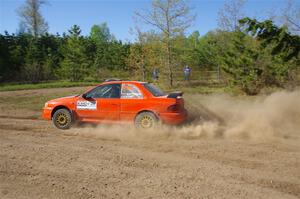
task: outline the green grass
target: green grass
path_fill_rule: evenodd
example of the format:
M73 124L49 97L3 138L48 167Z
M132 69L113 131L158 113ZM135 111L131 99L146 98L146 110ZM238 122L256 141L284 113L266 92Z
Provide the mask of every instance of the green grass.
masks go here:
M20 109L34 111L40 111L44 105L44 103L52 99L76 94L84 92L85 88L77 88L78 92L71 90L66 90L62 89L60 90L47 92L38 94L39 91L33 91L32 95L27 93L23 95L17 94L7 95L1 96L0 92L0 104L4 105L7 109L12 110L16 110ZM24 90L27 89L52 88L62 87L83 86L88 86L94 83L89 82L85 83L79 82L80 83L60 82L54 82L52 83L31 84L17 85L1 85L0 91ZM228 92L226 87L215 87L201 86L193 87L183 86L179 86L176 88L171 89L163 88L166 93L176 90L180 90L188 94L200 93L204 94Z
M0 94L0 103L5 106L7 110L12 110L23 109L33 111L41 111L41 110L44 106L45 102L46 102L52 99L68 96L76 94L74 91L60 91L56 93L50 93L38 95L35 94L31 96L30 95L26 95L22 96L18 95L7 96L3 97Z
M87 86L91 86L97 84L97 82L75 82L61 81L57 81L55 82L40 83L34 84L0 84L0 91L6 91L25 90L34 89L51 88L55 88L72 87Z
M55 82L51 82L32 84L22 84L18 83L8 84L0 84L0 92L3 91L7 91L26 90L32 89L53 88L58 88L71 87L92 86L97 84L100 82L75 82L61 81L57 81ZM164 86L163 84L159 84L160 87L167 92L173 91L175 90L179 90L183 91L187 93L201 93L206 94L213 93L228 92L232 92L232 89L228 87L220 86L198 85L186 85L180 84L175 87L177 88L168 88L168 86Z
M164 84L161 83L157 84L161 89L167 93L174 91L184 91L182 92L187 93L196 94L194 93L201 94L206 94L221 93L225 93L234 94L232 95L240 94L240 92L238 89L228 86L220 84L199 84L196 82L187 83L183 82L178 82L177 85L172 88L171 89L168 85Z
M1 98L0 96L0 103L6 104L8 109L24 109L33 111L37 111L41 110L45 102L52 98L53 97L44 96L36 97L38 96L30 97L28 96L24 97L15 97L9 96L11 97Z
M31 95L26 94L21 96L19 95L9 95L5 97L0 95L0 103L5 106L9 109L22 109L34 111L40 111L43 106L45 102L52 99L76 94L72 91L62 89L55 92L44 93L40 95L35 94ZM76 82L58 81L56 82L52 82L33 84L0 84L0 91L7 91L26 90L31 89L54 88L73 87L92 86L98 83L92 82ZM236 93L233 89L225 86L219 85L206 85L184 84L182 83L177 85L175 88L170 88L162 84L158 85L167 93L169 93L176 90L180 90L187 94L194 94L196 93L201 94L224 93L224 92L229 93ZM84 88L82 88L82 92L79 87L79 93L84 92Z

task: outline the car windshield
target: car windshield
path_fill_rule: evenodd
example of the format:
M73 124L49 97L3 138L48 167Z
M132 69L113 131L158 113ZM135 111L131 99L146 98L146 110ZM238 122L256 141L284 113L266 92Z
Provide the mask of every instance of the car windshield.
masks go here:
M160 96L164 96L165 95L163 91L162 91L158 88L152 84L148 83L144 83L146 84L143 84L146 89L151 92L152 95L156 97Z

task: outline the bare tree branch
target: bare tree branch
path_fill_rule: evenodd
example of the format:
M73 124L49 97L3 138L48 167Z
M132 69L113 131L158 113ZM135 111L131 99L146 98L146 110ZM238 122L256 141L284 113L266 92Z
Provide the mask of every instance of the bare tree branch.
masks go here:
M36 37L39 35L44 34L48 29L48 25L47 23L42 16L40 12L40 8L42 5L47 3L47 1L45 0L26 0L25 4L18 12L19 17L20 15L21 20L21 24L26 28L28 32L32 34Z
M244 4L245 6L246 0L229 0L225 2L223 8L220 9L218 15L219 15L218 20L218 25L221 30L230 31L234 31L239 29L239 25L238 20L243 18L244 16L243 12L242 11Z
M172 57L172 39L178 35L182 34L186 29L190 27L195 17L192 15L190 15L190 8L187 4L185 0L153 0L151 9L147 10L142 13L136 12L135 15L141 19L145 23L152 26L157 29L164 34L163 40L166 47L166 52L167 56L166 60L167 66L169 73L169 79L171 87L173 83L173 72Z
M283 10L283 17L282 15L283 20L283 24L287 26L290 32L298 34L300 33L300 6L295 3L296 2L292 0L288 0L286 5Z

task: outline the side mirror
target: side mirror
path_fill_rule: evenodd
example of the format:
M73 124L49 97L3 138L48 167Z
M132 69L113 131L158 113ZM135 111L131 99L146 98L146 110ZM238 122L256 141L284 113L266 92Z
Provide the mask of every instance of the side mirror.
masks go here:
M89 98L85 92L82 96L82 98L86 99L90 99L90 96Z

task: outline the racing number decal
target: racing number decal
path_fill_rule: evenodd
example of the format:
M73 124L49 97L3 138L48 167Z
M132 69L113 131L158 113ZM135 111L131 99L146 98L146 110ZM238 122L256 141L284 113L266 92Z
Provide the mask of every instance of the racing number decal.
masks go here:
M77 101L77 110L97 110L97 101Z

